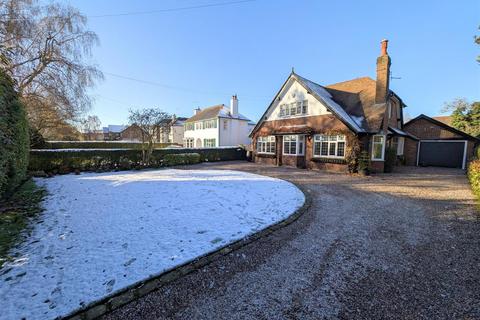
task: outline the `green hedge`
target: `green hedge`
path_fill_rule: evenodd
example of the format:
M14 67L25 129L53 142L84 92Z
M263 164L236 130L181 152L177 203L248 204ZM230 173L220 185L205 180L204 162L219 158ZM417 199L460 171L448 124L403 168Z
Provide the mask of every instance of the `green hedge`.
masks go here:
M165 166L184 165L199 163L201 158L199 153L183 153L181 154L166 154L163 158Z
M55 173L67 173L78 170L81 171L91 171L126 170L136 168L150 167L155 168L170 165L174 165L176 161L183 161L186 163L193 163L211 161L242 160L246 160L246 151L241 148L222 148L200 149L189 149L179 148L177 149L157 149L153 151L151 164L146 164L142 163L142 155L140 150L81 150L68 151L46 150L32 150L30 153L30 161L29 170L33 172L37 172L41 171ZM191 156L172 156L180 154L195 154ZM199 157L198 161L195 159Z
M141 143L137 142L128 142L96 141L47 141L38 148L45 149L141 149ZM164 148L173 145L168 143L155 143L154 148Z
M13 86L13 81L0 70L0 198L11 193L25 179L29 153L29 132L27 119L25 110L23 106L20 102L17 94Z
M480 159L475 159L469 163L467 172L468 178L472 187L472 189L474 193L480 201Z

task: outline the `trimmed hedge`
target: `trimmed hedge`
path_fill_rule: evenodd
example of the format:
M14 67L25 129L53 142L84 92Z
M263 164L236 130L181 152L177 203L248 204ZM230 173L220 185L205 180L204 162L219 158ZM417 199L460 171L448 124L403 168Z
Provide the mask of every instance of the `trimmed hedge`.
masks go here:
M25 110L19 99L18 95L14 88L12 79L0 70L0 198L10 194L16 188L25 180L28 163L29 149L29 129Z
M117 142L113 141L46 141L38 148L45 149L141 149L141 142L129 142L121 141ZM167 143L155 143L153 148L164 148L169 146L173 144Z
M480 201L480 159L475 159L469 163L467 173L473 192L477 197Z
M150 164L146 164L142 163L142 154L140 150L75 150L71 151L43 150L32 150L30 153L30 160L29 171L36 172L42 171L52 173L68 173L74 171L93 171L126 170L136 168L156 168L168 165L174 165L178 161L188 163L192 163L213 161L246 160L246 153L245 149L239 148L221 148L199 149L189 149L179 148L177 149L155 149L152 155ZM180 154L188 154L188 156L177 156ZM198 161L195 159L199 157Z
M181 154L166 154L163 159L164 161L164 165L168 166L183 165L193 164L200 163L200 158L201 160L200 154L196 153L183 153Z

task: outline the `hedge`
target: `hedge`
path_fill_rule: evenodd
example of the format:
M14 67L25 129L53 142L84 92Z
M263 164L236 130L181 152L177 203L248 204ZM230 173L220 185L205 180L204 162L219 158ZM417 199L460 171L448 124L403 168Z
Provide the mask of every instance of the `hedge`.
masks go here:
M19 99L18 95L14 88L12 79L0 70L0 198L8 195L23 182L26 177L26 170L28 165L29 147L29 129L25 110Z
M109 141L47 141L37 148L44 149L106 149L141 149L141 142ZM168 143L155 143L154 146L156 148L164 148L173 145Z
M477 197L480 201L480 159L475 159L469 163L467 173L473 192Z
M154 149L151 163L147 164L142 163L142 155L140 150L121 150L117 149L109 150L68 150L63 151L57 150L32 150L30 153L30 161L29 170L34 173L43 171L49 173L68 173L74 171L93 171L124 170L149 167L156 168L168 165L174 165L178 162L186 164L208 161L246 160L246 152L243 148L235 148L183 149L185 148L171 149ZM192 156L179 156L179 154L188 154ZM196 157L199 158L197 162Z

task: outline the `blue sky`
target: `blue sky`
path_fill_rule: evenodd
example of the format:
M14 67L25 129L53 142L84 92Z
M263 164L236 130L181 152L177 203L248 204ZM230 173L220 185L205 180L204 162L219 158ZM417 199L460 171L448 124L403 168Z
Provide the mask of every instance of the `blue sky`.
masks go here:
M161 1L99 0L72 0L68 1L89 17L89 28L99 34L101 45L93 50L93 60L105 74L105 80L90 91L95 99L91 113L99 116L103 125L127 123L128 108L158 107L181 116L191 116L193 108L223 103L228 104L231 94L239 94L239 111L256 122L293 68L298 74L324 85L364 76L375 78L375 63L380 51L380 39L389 38L389 53L392 59L392 76L402 78L392 81L391 87L408 105L407 111L412 117L420 114L437 115L445 102L461 96L471 100L480 100L480 65L474 60L480 53L480 47L473 44L473 35L480 35L480 1L367 1L259 0L223 6L147 14L100 17L93 16L122 13L151 11L233 1L229 0L165 0ZM124 79L110 74L142 80L146 83Z

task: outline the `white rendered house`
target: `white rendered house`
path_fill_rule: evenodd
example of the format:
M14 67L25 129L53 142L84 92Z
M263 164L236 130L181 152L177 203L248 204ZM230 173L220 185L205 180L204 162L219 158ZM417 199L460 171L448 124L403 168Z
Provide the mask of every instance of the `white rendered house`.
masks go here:
M235 94L231 100L229 108L223 104L213 106L202 109L198 108L194 110L194 115L185 121L184 142L184 147L192 148L230 146L244 145L249 146L251 142L249 135L255 124L249 119L238 113L238 99Z

